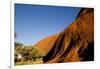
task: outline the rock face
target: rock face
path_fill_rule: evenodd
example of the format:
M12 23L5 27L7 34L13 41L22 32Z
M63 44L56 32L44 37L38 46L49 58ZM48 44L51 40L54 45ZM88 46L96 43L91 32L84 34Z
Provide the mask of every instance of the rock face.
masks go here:
M36 44L34 45L38 48L39 52L40 53L44 53L45 54L49 53L50 49L51 50L55 43L58 37L58 34L51 36L49 36L41 40Z
M46 38L42 40L36 44L39 49L41 53L44 52L46 53L46 55L43 59L45 64L46 63L53 63L66 62L70 62L85 61L93 61L94 59L94 9L92 8L82 8L81 10L74 21L73 22L73 23L69 25L66 29L57 35L54 35Z

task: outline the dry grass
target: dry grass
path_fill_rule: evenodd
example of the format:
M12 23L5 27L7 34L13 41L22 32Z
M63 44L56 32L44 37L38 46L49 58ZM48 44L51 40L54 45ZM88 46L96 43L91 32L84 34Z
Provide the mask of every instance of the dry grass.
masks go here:
M24 61L16 62L15 65L24 65L37 64L43 64L43 62L42 58L38 59L34 60L36 61L27 60L29 61Z

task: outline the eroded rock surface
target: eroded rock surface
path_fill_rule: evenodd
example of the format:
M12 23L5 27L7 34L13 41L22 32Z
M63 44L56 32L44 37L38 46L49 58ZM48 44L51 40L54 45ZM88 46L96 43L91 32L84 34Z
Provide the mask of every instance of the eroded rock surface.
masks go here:
M82 8L75 20L63 31L60 33L59 34L48 37L40 41L36 44L40 51L41 52L45 52L46 54L46 56L42 59L44 59L44 63L53 63L66 62L70 62L85 61L93 61L94 59L94 9L92 8Z

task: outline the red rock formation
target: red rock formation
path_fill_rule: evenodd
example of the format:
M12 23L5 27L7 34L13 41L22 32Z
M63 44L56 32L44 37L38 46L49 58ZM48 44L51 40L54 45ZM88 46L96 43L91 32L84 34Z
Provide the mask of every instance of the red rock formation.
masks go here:
M41 52L45 51L46 52L46 56L44 58L44 63L52 63L65 62L69 62L84 61L93 61L94 59L94 9L92 8L82 8L77 17L73 23L66 28L63 32L59 33L59 35L55 36L51 36L46 38L42 40L38 43L36 44L40 51Z
M58 34L51 36L49 36L41 40L36 44L34 45L37 47L39 51L37 52L41 53L45 53L45 54L49 52L52 48L56 40L57 40Z

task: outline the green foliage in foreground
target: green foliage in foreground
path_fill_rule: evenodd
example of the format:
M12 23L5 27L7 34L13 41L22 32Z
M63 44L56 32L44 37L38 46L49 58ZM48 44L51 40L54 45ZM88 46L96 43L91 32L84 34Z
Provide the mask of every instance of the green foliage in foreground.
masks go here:
M14 56L15 60L14 58L15 62L15 65L19 65L28 64L34 64L43 63L43 58L45 55L45 53L41 53L39 52L37 47L35 46L24 46L23 44L19 43L15 43L15 58ZM20 57L19 58L19 56L20 56Z

